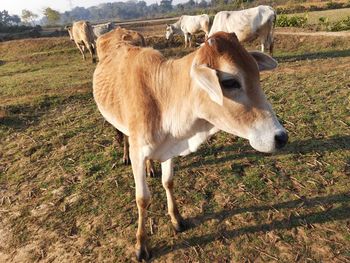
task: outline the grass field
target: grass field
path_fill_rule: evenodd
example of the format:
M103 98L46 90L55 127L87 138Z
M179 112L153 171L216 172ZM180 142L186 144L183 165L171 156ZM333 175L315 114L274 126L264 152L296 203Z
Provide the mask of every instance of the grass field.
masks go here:
M224 133L217 134L201 147L198 152L186 157L176 159L176 195L181 212L191 227L186 232L174 235L166 210L166 197L159 177L148 179L153 198L149 211L149 230L154 262L350 262L350 256L350 75L350 43L348 38L276 36L276 57L280 64L277 70L262 74L262 85L278 116L289 132L290 142L284 150L275 154L261 154L253 150L246 141ZM0 244L0 262L119 262L132 261L137 223L137 210L134 198L134 185L131 168L121 164L122 149L116 142L116 132L100 115L93 101L91 84L94 65L84 61L68 38L51 38L0 43ZM189 53L176 42L174 47L169 49L162 38L152 38L147 41L170 57Z

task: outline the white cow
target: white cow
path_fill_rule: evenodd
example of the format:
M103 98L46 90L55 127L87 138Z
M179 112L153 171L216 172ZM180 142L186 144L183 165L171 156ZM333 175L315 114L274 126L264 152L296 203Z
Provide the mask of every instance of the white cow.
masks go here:
M114 24L110 22L109 23L94 25L92 26L95 37L97 38L106 33L114 29Z
M206 33L205 37L207 38L209 30L209 16L205 14L201 14L203 15L191 16L185 15L181 16L179 20L176 23L172 24L166 26L166 39L168 40L172 38L174 34L184 34L185 40L185 47L187 47L187 43L189 42L189 46L191 47L191 35L200 31L204 31Z
M234 32L237 36L240 42L249 41L259 38L261 42L261 48L263 53L267 49L269 49L271 56L273 52L273 33L274 25L276 18L276 12L272 7L268 6L260 5L260 6L252 8L239 11L224 11L218 12L215 16L209 35L210 36L219 31L227 32L230 33Z
M173 158L179 155L186 155L196 150L207 138L220 130L248 139L252 147L261 152L272 152L286 145L288 138L287 133L279 122L260 85L259 71L272 69L277 66L277 61L262 52L249 52L243 48L234 34L219 32L210 37L203 46L185 57L173 60L168 60L154 49L138 47L122 42L111 48L107 45L103 47L97 46L101 59L93 75L93 94L99 110L106 120L129 137L131 162L135 183L136 202L139 214L136 241L136 251L138 260L149 259L150 255L147 239L146 222L147 209L150 203L150 192L147 184L145 168L147 160L151 159L161 161L162 183L166 191L169 215L176 231L184 230L184 221L178 209L173 192Z

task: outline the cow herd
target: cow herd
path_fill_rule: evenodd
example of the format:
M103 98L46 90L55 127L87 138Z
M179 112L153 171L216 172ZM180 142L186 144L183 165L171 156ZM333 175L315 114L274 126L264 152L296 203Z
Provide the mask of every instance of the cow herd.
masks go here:
M119 27L98 37L95 45L96 35L93 35L93 27L87 22L77 22L67 30L83 54L83 45L93 54L96 49L99 61L93 76L93 96L100 112L106 120L125 136L124 161L128 162L130 157L135 183L135 191L138 210L138 226L136 238L136 254L139 261L151 258L146 229L146 216L151 197L146 178L146 174L153 170L151 160L161 161L162 184L166 192L168 211L174 229L179 232L187 227L179 211L173 192L173 158L195 152L206 139L220 130L247 139L253 148L261 152L272 152L281 148L287 143L288 137L286 131L279 122L260 85L260 71L275 69L277 63L271 56L259 51L247 51L239 42L250 40L255 37L260 37L263 49L269 48L272 53L273 27L276 15L272 8L267 6L260 6L249 10L219 12L214 19L210 32L208 15L194 16L182 16L178 22L167 26L167 38L176 33L182 32L188 41L189 36L202 29L207 35L205 42L193 52L181 58L175 59L167 59L158 51L145 45L145 41L142 35L134 31L125 29Z
M240 42L252 41L258 38L261 43L261 51L269 50L270 54L273 55L273 31L276 18L276 12L272 7L260 5L260 6L239 11L221 11L216 14L210 29L210 20L209 16L205 14L192 16L186 15L181 16L178 21L172 24L167 24L166 29L165 36L167 40L171 40L175 34L179 34L184 35L185 48L192 45L191 37L202 30L205 34L205 39L217 32L235 33ZM93 62L97 61L94 56L96 53L95 46L96 39L110 31L116 28L112 22L96 25L92 25L87 21L79 21L70 26L65 27L69 33L71 39L76 45L82 54L85 61L85 49L89 50Z

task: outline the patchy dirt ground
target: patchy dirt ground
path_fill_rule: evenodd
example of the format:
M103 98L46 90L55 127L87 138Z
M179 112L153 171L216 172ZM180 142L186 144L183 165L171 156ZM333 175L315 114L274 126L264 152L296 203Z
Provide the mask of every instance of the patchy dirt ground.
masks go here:
M276 35L276 56L280 67L274 71L262 74L262 85L278 116L289 131L290 143L282 152L275 154L263 154L253 151L246 141L220 132L202 146L198 152L187 157L176 159L176 195L180 208L190 227L186 232L174 235L166 212L166 197L159 178L148 178L152 194L152 204L149 210L149 230L154 262L350 262L350 120L349 116L350 80L350 43L347 38L292 35ZM121 164L122 150L116 140L115 130L105 122L97 110L91 94L91 82L94 65L82 61L80 55L68 38L44 39L14 41L0 44L0 176L0 262L122 262L134 260L133 252L137 222L137 211L134 199L134 185L130 167ZM149 37L146 41L169 57L182 56L195 49L183 50L182 38L176 38L170 47L161 37ZM257 42L247 46L252 49L259 47Z

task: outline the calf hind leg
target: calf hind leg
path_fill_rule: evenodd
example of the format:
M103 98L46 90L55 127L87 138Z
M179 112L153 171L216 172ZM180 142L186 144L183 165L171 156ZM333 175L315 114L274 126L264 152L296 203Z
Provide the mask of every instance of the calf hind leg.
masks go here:
M122 160L125 165L129 165L130 164L129 151L129 141L128 137L118 130L117 131L117 140L120 145L124 140L123 147L123 158ZM152 160L146 160L146 172L147 176L154 177L155 177L155 171L154 164Z
M77 43L76 44L77 47L81 53L83 57L83 60L86 60L85 54L85 50L84 46L82 46Z
M162 184L166 191L168 210L169 216L170 214L172 224L176 232L181 232L185 230L186 228L184 221L178 210L174 195L173 194L173 163L172 159L170 159L166 161L161 163L162 173Z
M89 43L86 43L85 41L85 45L87 49L88 49L91 56L92 63L96 63L95 52L95 50L93 44Z
M152 160L147 160L146 163L146 172L147 176L154 177L155 177L155 172L154 165Z
M129 141L128 136L124 135L124 139L123 154L123 162L125 165L129 165L130 164L129 151Z

